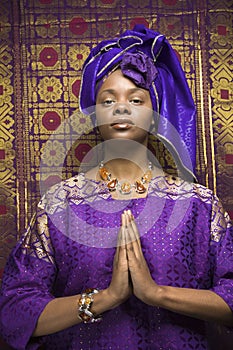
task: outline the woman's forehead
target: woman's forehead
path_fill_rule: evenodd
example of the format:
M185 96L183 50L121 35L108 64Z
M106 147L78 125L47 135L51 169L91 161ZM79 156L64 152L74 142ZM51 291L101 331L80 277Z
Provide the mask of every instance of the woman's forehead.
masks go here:
M125 77L120 69L118 69L116 70L110 74L105 78L101 87L100 90L102 90L106 88L106 86L109 86L113 85L113 84L117 86L118 85L124 84L124 83L133 87L137 87L136 86L133 81L132 82L129 78Z
M124 76L120 69L118 69L110 74L104 81L98 92L97 97L100 93L109 92L120 91L122 92L126 90L133 93L136 92L141 91L145 94L149 95L149 91L138 86L130 79L129 78Z

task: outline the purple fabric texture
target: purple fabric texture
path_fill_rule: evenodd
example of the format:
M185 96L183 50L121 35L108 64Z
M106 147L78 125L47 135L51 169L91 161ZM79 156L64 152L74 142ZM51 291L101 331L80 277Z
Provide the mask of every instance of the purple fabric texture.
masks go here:
M37 349L42 343L47 350L60 350L140 349L144 350L161 349L207 349L214 336L221 345L229 337L232 345L233 330L222 328L222 336L209 332L209 325L202 321L173 313L161 308L148 306L133 296L120 306L103 314L103 322L96 324L81 324L49 336L38 338L31 338L37 319L45 306L52 298L78 294L88 287L102 289L107 288L111 280L113 260L121 213L125 209L130 209L134 215L141 235L142 248L153 278L159 284L185 288L210 289L221 296L233 311L233 231L228 217L224 212L218 199L207 188L167 176L154 178L150 184L147 198L114 201L106 188L80 174L52 188L40 202L35 220L33 220L27 232L12 252L5 269L0 302L0 329L4 339L16 349Z
M146 55L142 53L139 52L134 54L129 53L125 53L122 59L122 61L120 65L121 70L124 75L125 76L132 80L137 85L144 88L149 90L150 87L152 83L155 79L158 73L158 72L152 60Z
M155 115L158 120L158 126L157 135L163 142L175 158L177 165L180 165L187 174L194 174L196 159L196 110L192 96L183 70L175 52L167 40L164 35L149 29L141 25L136 25L133 30L127 30L117 38L103 41L93 48L84 64L83 71L82 82L80 92L80 108L84 113L91 114L96 103L96 89L97 83L123 61L127 60L127 65L129 70L129 57L133 54L131 61L133 65L131 73L127 72L126 76L134 80L137 73L136 82L140 86L146 86L149 90ZM146 77L144 73L145 55L150 59L145 63L153 62L156 70L152 69L149 64L149 71ZM138 54L141 54L140 60L136 58ZM150 73L152 81L148 78ZM126 72L123 64L123 70Z

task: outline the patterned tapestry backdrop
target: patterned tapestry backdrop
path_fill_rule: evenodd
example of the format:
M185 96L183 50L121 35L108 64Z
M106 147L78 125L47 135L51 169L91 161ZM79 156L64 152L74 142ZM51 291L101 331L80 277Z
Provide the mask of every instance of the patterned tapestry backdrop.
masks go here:
M175 49L184 69L197 106L198 114L197 137L197 173L199 182L214 190L222 200L225 207L233 218L233 118L232 114L233 96L232 69L233 59L232 0L125 0L0 0L0 175L1 179L0 198L0 267L2 271L10 250L27 226L40 196L39 183L40 178L48 186L76 172L82 159L98 141L98 137L92 132L85 132L90 124L89 120L80 114L70 119L71 115L78 109L78 96L80 87L81 67L91 48L104 38L112 37L127 29L131 29L137 23L141 23L166 35ZM70 134L76 135L77 141L70 150L63 165L66 150L73 142L70 138ZM40 171L40 158L50 167L50 172ZM70 123L59 129L69 117ZM51 138L56 129L56 139ZM170 157L167 153L162 162Z

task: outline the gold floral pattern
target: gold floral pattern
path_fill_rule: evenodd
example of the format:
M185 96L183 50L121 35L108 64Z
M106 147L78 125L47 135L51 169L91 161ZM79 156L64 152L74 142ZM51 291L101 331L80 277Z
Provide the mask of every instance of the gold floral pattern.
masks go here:
M74 45L69 49L68 54L69 62L70 66L76 70L80 70L82 68L83 64L87 57L90 51L87 45L81 44L79 45Z
M50 166L58 166L63 164L65 158L66 152L65 154L65 149L62 143L57 140L51 141L53 140L48 140L45 145L43 149L41 157L44 164Z
M55 102L59 100L61 98L62 94L62 85L60 81L60 79L53 77L45 77L39 82L38 87L38 92L41 98L42 99L46 102L51 102L49 101Z
M43 38L51 38L58 34L59 27L58 24L58 20L53 14L43 15L45 14L38 16L36 21L35 22L35 28L37 35Z
M70 117L70 121L73 131L74 132L80 135L81 135L88 132L93 129L93 124L89 116L86 116L80 112L76 112Z

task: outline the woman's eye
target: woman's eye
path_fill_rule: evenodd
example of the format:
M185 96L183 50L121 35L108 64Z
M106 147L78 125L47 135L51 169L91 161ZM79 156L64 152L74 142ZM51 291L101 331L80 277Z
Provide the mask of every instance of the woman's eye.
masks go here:
M107 99L103 101L102 104L102 105L107 106L111 106L115 101L111 99Z
M140 99L138 98L134 98L130 100L130 104L131 103L138 105L142 104L144 102Z

